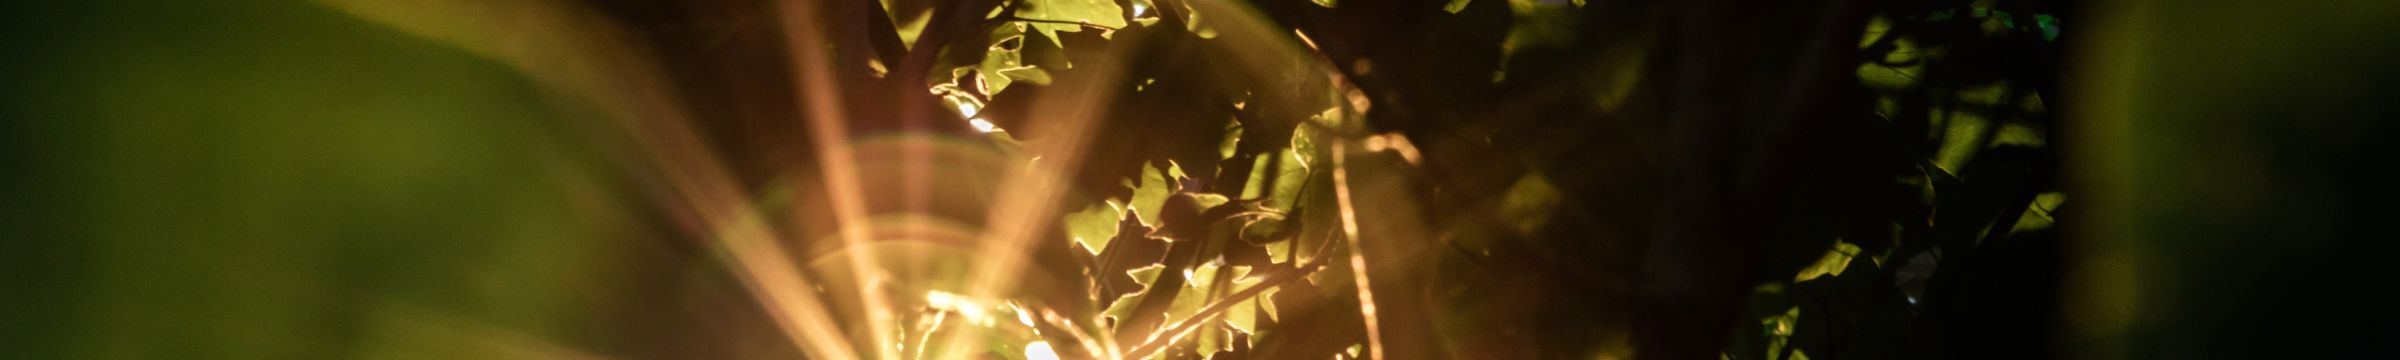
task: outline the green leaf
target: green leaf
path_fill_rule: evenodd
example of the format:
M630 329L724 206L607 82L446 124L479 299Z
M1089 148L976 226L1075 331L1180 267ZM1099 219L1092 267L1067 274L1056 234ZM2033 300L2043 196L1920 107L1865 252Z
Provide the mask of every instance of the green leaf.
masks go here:
M1150 292L1149 287L1163 271L1163 266L1156 264L1140 267L1124 272L1145 289L1127 293L1109 301L1107 308L1102 311L1101 317L1122 321L1129 318L1130 314L1138 305L1143 297Z
M1159 274L1163 272L1163 266L1156 264L1153 264L1127 271L1125 272L1134 279L1138 283L1144 286L1148 286L1153 283Z
M1824 276L1839 276L1855 257L1862 252L1861 248L1854 244L1842 241L1837 239L1832 249L1830 250L1814 264L1800 271L1794 281L1805 281Z
M2035 199L2021 216L2017 223L2009 232L2016 233L2048 229L2054 225L2055 220L2051 213L2066 201L2064 194L2059 192L2049 192L2037 195Z
M1297 195L1310 176L1306 157L1301 155L1299 146L1294 146L1256 159L1244 190L1240 197L1244 199L1258 199L1264 194L1271 194L1272 198L1267 200L1265 207L1290 212L1298 199ZM1275 184L1265 184L1271 171L1274 173ZM1265 169L1272 163L1276 169ZM1303 141L1295 138L1294 142Z
M1132 292L1120 296L1116 299L1112 300L1107 308L1103 310L1101 317L1114 320L1120 323L1130 318L1131 313L1138 305L1145 292Z
M1008 26L999 26L991 33L981 62L976 66L981 92L987 96L998 94L1015 81L1011 76L1006 76L1005 72L1012 70L1022 71L1033 67L1022 63L1022 54L1025 26L1021 24L1013 24ZM1042 75L1046 82L1047 75Z
M1124 208L1115 201L1111 200L1095 203L1080 211L1068 214L1063 219L1063 226L1072 240L1091 254L1098 254L1105 250L1110 241L1117 235L1122 219Z
M1220 155L1219 160L1230 159L1235 155L1243 130L1239 121L1228 119L1225 129L1225 136L1218 146L1218 150Z
M1166 318L1171 323L1188 318L1202 308L1211 297L1215 295L1210 293L1213 288L1212 281L1222 267L1215 263L1207 263L1185 270L1177 275L1186 276L1186 289L1177 293L1176 297L1169 307Z
M1316 146L1313 131L1307 131L1308 126L1301 126L1295 129L1289 146L1275 154L1277 159L1275 182L1272 186L1272 198L1268 199L1266 207L1287 212L1295 211L1300 200L1301 193L1312 176L1312 160L1320 159L1320 148ZM1253 171L1251 184L1245 188L1243 199L1256 199L1261 195L1257 192L1267 187L1260 186L1265 180L1264 172ZM1254 168L1263 168L1267 159L1262 157ZM1335 108L1320 116L1334 116Z
M1444 11L1452 14L1456 14L1463 10L1472 0L1451 0L1441 9Z
M1164 170L1154 164L1143 167L1140 183L1132 185L1133 193L1129 205L1144 225L1159 226L1161 211L1168 196L1175 192L1176 183L1184 179L1181 168L1169 160Z
M1114 0L1026 0L1016 16L1028 19L1090 24L1110 28L1123 28L1127 25L1123 11ZM1031 23L1033 32L1042 34L1057 42L1059 32L1077 32L1083 30L1083 26L1072 24L1042 23Z
M1333 106L1309 117L1308 121L1324 129L1338 129L1343 128L1345 118L1342 106ZM1315 141L1312 139L1304 140L1304 136L1298 134L1303 133L1300 129L1310 129L1305 123L1301 128L1295 130L1295 147L1302 147L1302 141ZM1313 157L1319 153L1312 151L1303 151Z
M1239 225L1237 238L1244 243L1271 247L1266 250L1275 262L1281 262L1281 252L1289 248L1277 249L1272 247L1287 242L1295 233L1291 227L1298 225L1297 221L1288 218L1280 219L1270 217L1254 219Z
M1559 189L1539 173L1528 173L1523 176L1504 193L1499 209L1500 213L1498 219L1506 219L1521 234L1531 235L1547 223L1552 210L1561 202Z
M1267 289L1261 292L1255 301L1259 305L1259 309L1266 314L1268 319L1272 321L1282 321L1274 300L1283 288L1279 287Z
M1266 293L1262 292L1260 295L1235 304L1226 310L1223 320L1228 326L1240 332L1253 334L1257 333L1257 314L1259 299L1265 298ZM1234 277L1228 282L1230 287L1222 290L1227 294L1257 286L1263 281L1263 277L1251 276L1249 266L1232 266L1228 276Z
M1001 69L996 71L1001 75L1013 81L1030 83L1041 85L1046 85L1050 83L1052 79L1049 72L1040 68L1030 64L1026 64L1018 67Z
M1227 351L1233 349L1230 342L1231 336L1227 330L1215 324L1207 324L1194 331L1193 338L1194 345L1193 350L1198 359L1206 359L1218 351Z
M1760 320L1769 339L1764 358L1771 360L1780 359L1783 350L1788 344L1797 327L1797 321L1800 314L1800 308L1796 306L1784 313Z
M1160 21L1158 8L1152 0L1131 0L1130 3L1133 10L1131 20L1135 23L1139 24L1143 26L1148 26Z
M1569 47L1575 45L1579 32L1581 16L1577 9L1581 4L1563 4L1537 0L1510 0L1508 4L1513 14L1509 32L1501 44L1501 69L1495 71L1492 82L1504 81L1507 63L1515 54L1524 49L1540 47ZM1463 6L1466 0L1457 0L1454 5ZM1449 10L1455 14L1458 10Z
M2037 24L2046 41L2055 42L2059 34L2058 20L2052 15L2041 14L2035 16Z
M1187 30L1196 36L1203 39L1212 39L1216 37L1216 32L1210 24L1210 22L1205 20L1200 11L1192 6L1190 1L1180 1L1176 4L1181 5Z
M1222 195L1210 193L1193 193L1191 195L1195 205L1201 210L1211 209L1228 203L1230 200L1226 197Z
M1285 262L1289 255L1293 245L1296 241L1281 241L1270 243L1263 246L1268 254L1272 262L1279 263Z
M1250 267L1244 266L1227 266L1216 263L1207 263L1186 271L1188 289L1179 293L1170 307L1166 318L1172 323L1191 320L1201 310L1228 294L1257 285L1262 279L1249 278ZM1194 334L1195 352L1200 356L1205 357L1216 352L1231 350L1229 327L1248 333L1256 329L1254 297L1232 305L1216 319L1200 325L1200 329Z
M959 111L961 117L970 117L979 113L985 104L980 98L953 83L945 82L932 86L929 90L938 95L949 108ZM971 69L962 67L953 72L953 77L962 76Z

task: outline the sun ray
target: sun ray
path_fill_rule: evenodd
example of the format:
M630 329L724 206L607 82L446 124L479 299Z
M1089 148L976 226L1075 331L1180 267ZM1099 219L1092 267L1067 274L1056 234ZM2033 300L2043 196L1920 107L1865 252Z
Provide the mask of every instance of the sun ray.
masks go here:
M816 21L815 4L808 1L780 1L776 3L783 16L783 33L792 60L796 62L792 80L801 104L808 110L807 119L822 171L837 230L852 271L869 328L871 347L884 359L899 359L898 349L887 345L899 343L893 337L893 313L884 293L875 288L882 267L872 249L864 245L872 240L865 223L867 212L855 155L848 139L848 129L828 64L820 54L822 29L815 28Z
M1083 149L1115 92L1110 86L1122 75L1113 61L1100 61L1078 70L1091 74L1090 78L1074 82L1060 82L1034 102L1040 107L1032 113L1049 114L1045 140L1028 147L1029 158L1040 158L1024 166L1010 166L998 188L1011 190L998 193L998 200L987 211L984 236L979 242L978 256L971 272L967 294L976 298L1003 298L1001 291L1015 286L1015 277L1026 264L1025 251L1053 223L1056 201L1067 189L1066 174L1081 165ZM941 358L959 358L963 345L942 349ZM1127 44L1112 46L1110 59L1123 58L1123 49L1134 47ZM967 339L965 334L952 333L949 344L959 344ZM1120 42L1138 42L1138 38L1127 37L1116 40Z
M593 10L558 1L489 2L454 0L404 3L355 0L325 0L326 5L417 35L454 45L520 70L548 90L590 106L630 138L642 159L668 187L659 202L686 222L686 229L732 260L732 270L796 348L814 359L849 359L854 354L823 306L770 230L757 215L720 161L692 128L667 80L631 35Z

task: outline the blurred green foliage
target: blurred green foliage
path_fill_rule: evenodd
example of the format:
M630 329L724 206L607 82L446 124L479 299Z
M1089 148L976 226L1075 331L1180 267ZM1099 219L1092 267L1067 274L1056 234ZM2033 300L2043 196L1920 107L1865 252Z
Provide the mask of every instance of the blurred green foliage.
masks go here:
M610 170L569 135L570 115L552 108L524 77L487 59L301 2L141 2L9 4L4 92L7 214L6 290L0 290L6 334L0 341L13 358L514 358L541 353L510 352L512 347L621 350L613 340L626 318L599 314L635 314L657 305L617 294L630 289L607 279L643 271L623 261L671 244L645 241L648 226L626 207Z
M827 254L814 185L810 150L795 130L795 92L832 91L855 111L863 148L929 146L880 136L896 128L949 141L944 183L978 185L1060 130L1097 133L1040 245L1017 298L976 300L952 292L980 255L957 243L876 242L903 274L902 337L939 349L931 333L970 328L980 356L1091 356L1093 340L1153 358L1605 358L1715 355L1725 359L2263 357L2374 352L2392 331L2316 324L2382 305L2355 286L2382 274L2381 209L2392 201L2374 156L2388 130L2396 6L2363 0L2304 5L2165 0L2101 3L2043 0L1840 1L1786 3L1510 0L1336 1L1029 0L825 2L855 12L826 15L832 46L800 52L834 59L838 89L791 85L769 2L660 2L580 1L660 50L610 49L656 58L691 111L762 216L791 231L797 255ZM490 58L308 2L135 2L6 4L0 65L0 225L10 248L0 252L0 349L25 358L779 358L796 356L726 265L645 173L600 110ZM1051 128L1059 90L1105 89L1091 129ZM967 240L982 208L877 219ZM816 257L804 278L839 287L846 263ZM893 108L956 110L929 126ZM866 161L874 174L908 171L901 161Z

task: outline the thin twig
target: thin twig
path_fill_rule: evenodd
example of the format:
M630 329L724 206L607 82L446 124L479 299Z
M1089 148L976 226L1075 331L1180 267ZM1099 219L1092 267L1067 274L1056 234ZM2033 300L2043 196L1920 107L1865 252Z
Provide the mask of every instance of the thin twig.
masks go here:
M1367 358L1373 360L1383 360L1384 354L1376 305L1372 294L1366 262L1358 239L1359 233L1355 210L1350 192L1344 159L1347 155L1343 136L1339 136L1340 131L1334 131L1337 135L1331 145L1332 177L1345 243L1349 245L1351 265L1360 303L1360 309L1367 336L1366 346ZM1337 65L1305 32L1295 29L1294 33L1317 57L1319 61L1335 70L1330 77L1339 88L1344 89L1348 102L1341 104L1344 109L1364 115L1368 110L1369 101L1347 72ZM1313 125L1313 122L1303 122L1303 126ZM1345 124L1344 128L1356 128ZM1407 111L1396 111L1397 115Z
M1350 251L1349 257L1360 304L1360 310L1366 331L1368 360L1382 360L1384 356L1377 309L1371 289L1368 265L1363 254L1356 212L1348 182L1347 172L1343 157L1347 157L1344 140L1338 139L1332 143L1333 182L1336 192L1345 239Z
M1076 339L1080 346L1084 348L1087 353L1094 357L1115 353L1116 345L1111 337L1093 337L1078 324L1046 308L1042 308L1040 318L1053 327L1061 329L1072 338ZM1105 358L1114 360L1119 358Z
M1175 344L1202 324L1206 324L1234 305L1256 298L1266 290L1280 286L1297 279L1303 279L1309 274L1322 268L1328 256L1320 255L1290 270L1282 271L1267 276L1258 284L1220 298L1182 321L1153 333L1145 343L1130 350L1121 357L1128 359L1146 358L1156 352Z
M1114 31L1123 29L1117 27L1113 27L1078 21L1050 20L1046 19L1034 19L1010 16L993 19L998 21L1036 23L1059 24L1077 25L1088 28Z

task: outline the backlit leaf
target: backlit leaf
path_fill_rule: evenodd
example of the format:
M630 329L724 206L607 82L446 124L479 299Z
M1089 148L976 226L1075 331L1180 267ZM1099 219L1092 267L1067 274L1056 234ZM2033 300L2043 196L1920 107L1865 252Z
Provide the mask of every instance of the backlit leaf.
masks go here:
M1110 241L1119 233L1124 209L1116 201L1110 200L1095 203L1082 210L1066 215L1063 221L1067 233L1073 241L1091 254L1098 254L1105 250Z
M1162 209L1168 196L1174 193L1178 182L1185 180L1180 167L1171 162L1167 162L1163 169L1155 164L1144 166L1140 182L1132 186L1133 192L1129 205L1142 221L1143 225L1158 226Z
M1031 23L1033 32L1042 34L1056 41L1059 32L1077 32L1084 29L1079 23L1112 28L1122 28L1126 26L1123 10L1114 0L1025 0L1016 16L1028 19L1065 22L1066 23Z
M1833 248L1811 265L1799 272L1794 281L1805 281L1817 278L1821 276L1839 276L1855 257L1862 252L1861 248L1854 244L1836 240Z

